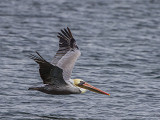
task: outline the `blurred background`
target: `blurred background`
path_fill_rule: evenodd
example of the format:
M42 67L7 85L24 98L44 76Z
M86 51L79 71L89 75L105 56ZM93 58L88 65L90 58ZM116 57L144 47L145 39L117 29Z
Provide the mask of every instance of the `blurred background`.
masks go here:
M1 120L47 120L51 119L68 120L160 120L160 0L78 0L0 0L0 116ZM70 95L62 96L50 95L34 91L28 91L28 87L35 86L42 83L38 71L38 65L27 57L28 54L38 51L46 60L51 61L58 48L58 43L57 32L66 27L70 28L82 53L81 57L77 61L73 71L72 78L80 78L93 85L111 94L111 97L90 92L80 95Z

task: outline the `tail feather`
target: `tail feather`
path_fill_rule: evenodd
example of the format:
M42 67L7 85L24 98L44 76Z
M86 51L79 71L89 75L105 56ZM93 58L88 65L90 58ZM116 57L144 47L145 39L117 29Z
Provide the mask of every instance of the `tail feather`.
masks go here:
M38 90L38 91L42 89L42 87L31 87L27 90Z

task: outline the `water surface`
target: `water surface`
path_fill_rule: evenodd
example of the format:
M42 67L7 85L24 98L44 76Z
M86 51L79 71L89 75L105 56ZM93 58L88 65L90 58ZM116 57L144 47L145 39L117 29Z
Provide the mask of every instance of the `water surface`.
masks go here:
M0 116L1 120L47 120L51 119L68 120L143 120L160 120L160 33L160 0L135 0L131 1L125 0L87 0L76 1L72 0L26 0L1 0L0 3ZM76 40L81 50L82 54L77 62L71 78L80 78L97 87L111 94L111 96L100 95L95 93L90 92L80 95L71 95L61 96L49 95L34 91L27 91L28 87L39 85L42 81L39 76L38 69L38 65L27 57L28 54L38 51L46 60L51 61L58 48L58 43L57 32L67 26L71 29Z

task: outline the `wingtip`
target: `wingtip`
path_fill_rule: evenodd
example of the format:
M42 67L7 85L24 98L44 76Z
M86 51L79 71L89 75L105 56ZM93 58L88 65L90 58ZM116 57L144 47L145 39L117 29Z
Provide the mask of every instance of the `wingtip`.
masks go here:
M67 29L69 29L70 30L68 26Z
M67 29L71 37L72 39L73 37L72 33L69 27L67 27Z
M70 33L70 28L68 27L67 28L67 29Z
M27 57L31 59L34 59L36 57L32 54L28 54Z
M62 28L60 31L63 33L63 32Z

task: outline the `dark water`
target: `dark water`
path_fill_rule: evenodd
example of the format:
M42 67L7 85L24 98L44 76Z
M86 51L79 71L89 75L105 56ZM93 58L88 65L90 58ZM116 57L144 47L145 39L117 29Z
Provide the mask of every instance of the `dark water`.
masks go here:
M0 0L0 116L1 120L47 120L51 119L68 120L135 120L160 120L160 0L121 0L117 1L111 0L82 0L78 1L70 0ZM41 84L42 82L39 76L38 69L38 65L28 58L27 55L37 50L50 62L57 49L58 41L56 37L58 31L66 26L70 27L81 50L82 54L77 62L71 78L80 78L105 91L111 94L111 96L100 95L95 93L90 92L80 95L73 95L59 96L49 95L34 91L27 91L28 87Z

